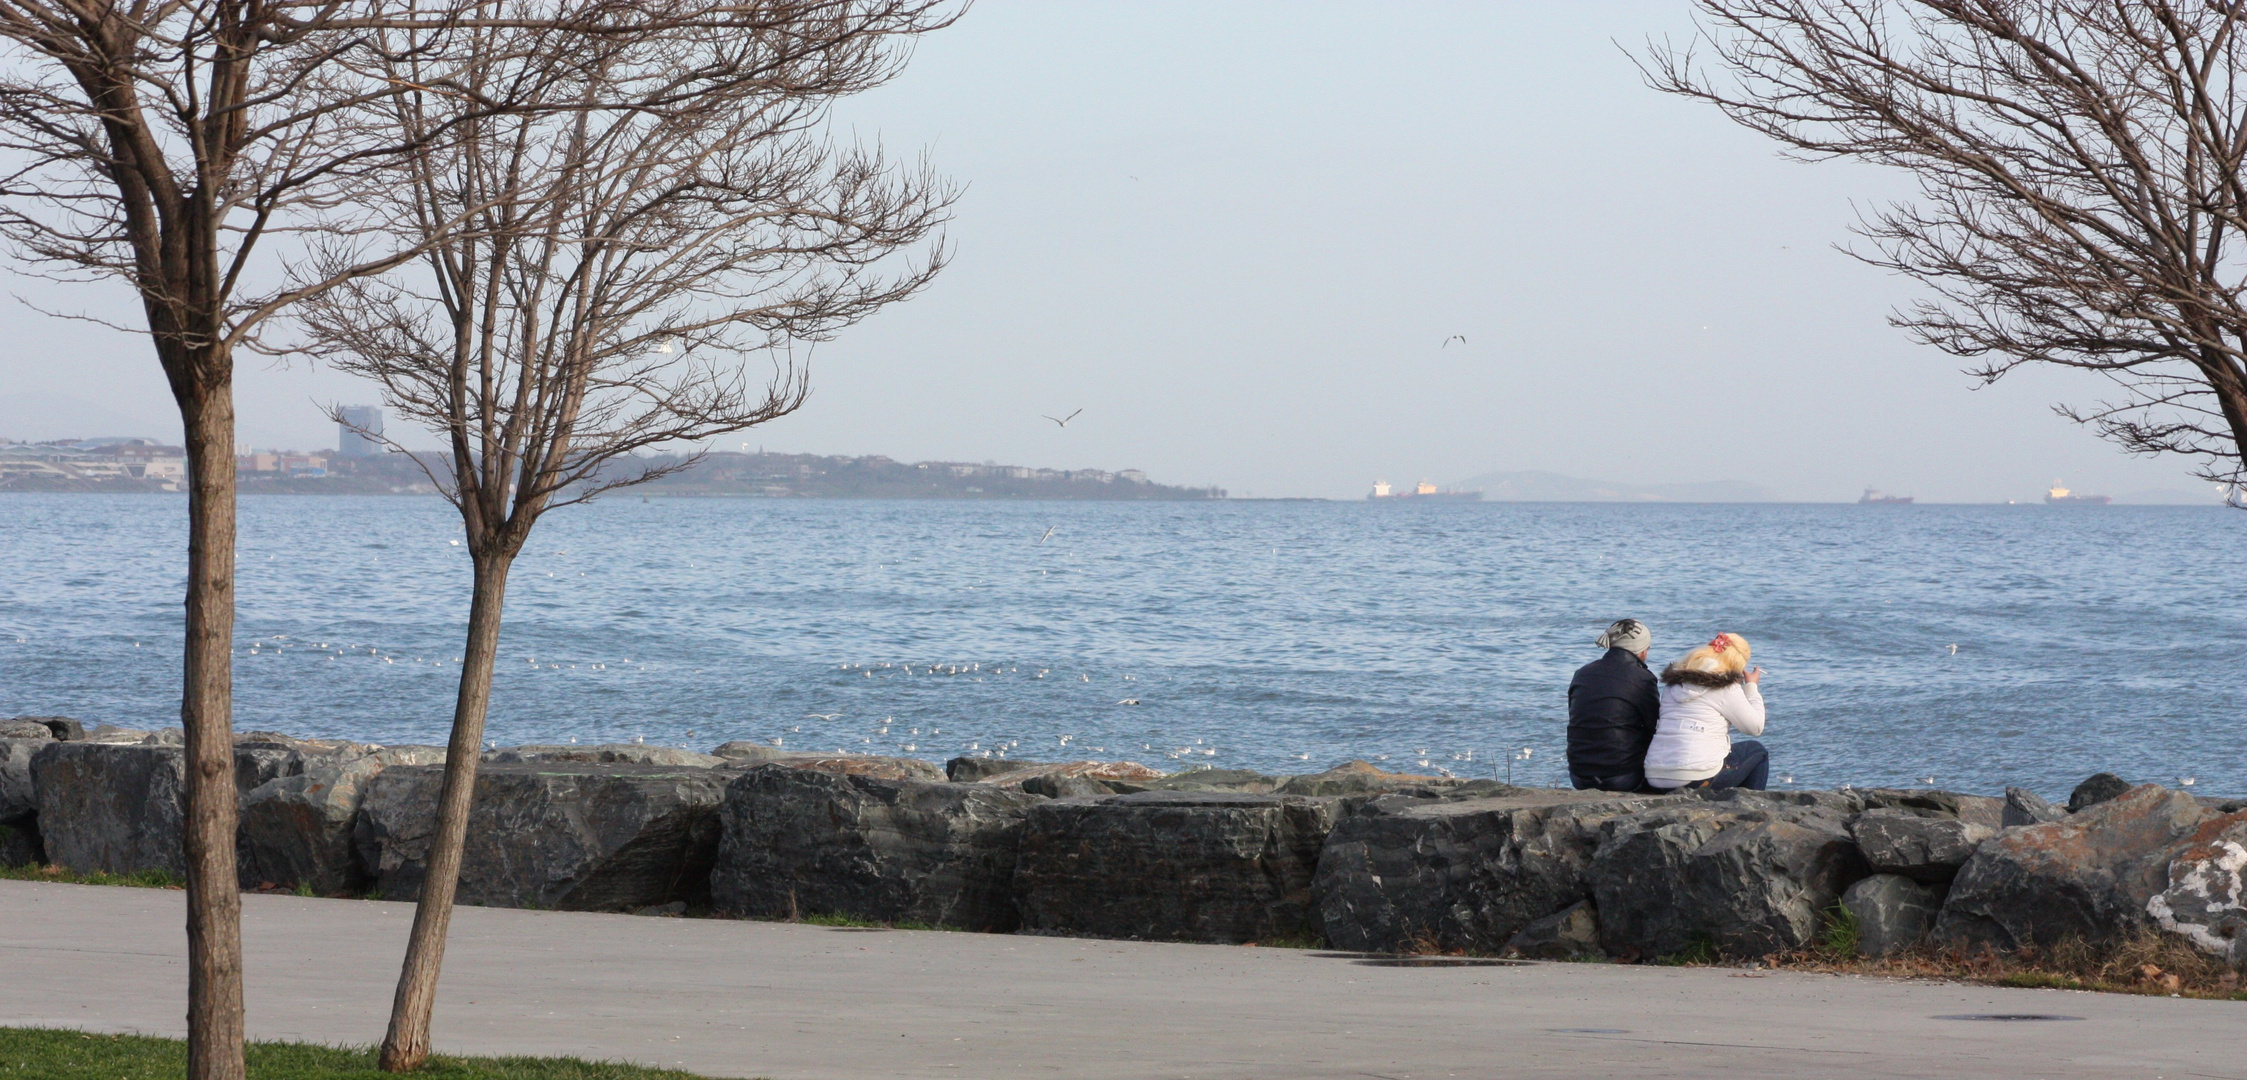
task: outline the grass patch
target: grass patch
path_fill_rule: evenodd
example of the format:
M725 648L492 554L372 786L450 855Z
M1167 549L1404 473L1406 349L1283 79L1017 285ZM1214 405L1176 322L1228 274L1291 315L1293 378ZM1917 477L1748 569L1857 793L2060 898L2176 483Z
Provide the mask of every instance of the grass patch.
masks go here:
M78 873L69 871L57 866L40 866L33 863L12 867L0 867L0 880L21 880L93 885L172 889L183 889L185 884L184 880L163 870L151 870L125 874L115 874L104 872Z
M1861 950L1861 929L1855 914L1841 904L1837 903L1827 911L1824 929L1814 948L1833 962L1847 962L1858 957Z
M1667 966L1709 966L1721 961L1723 954L1713 936L1705 934L1695 934L1686 948L1658 959L1656 963Z
M175 1080L186 1072L185 1042L158 1037L99 1034L57 1029L0 1027L0 1078L51 1080ZM433 1080L700 1080L687 1072L569 1058L437 1056L424 1069L409 1075ZM372 1048L341 1048L295 1043L250 1043L246 1051L249 1080L390 1080L395 1075L378 1072Z
M793 920L782 920L817 926L848 928L938 931L947 931L955 928L911 920L887 922L872 920L840 913L804 914Z
M1247 943L1249 945L1259 947L1297 949L1326 949L1328 945L1322 934L1312 930L1305 930L1295 934L1273 937Z
M2022 988L2057 989L2247 1001L2241 971L2175 937L2150 930L2117 942L2093 943L2070 939L2048 947L2029 947L2011 952L1992 950L1966 951L1922 946L1888 957L1841 956L1827 947L1832 937L1830 926L1828 937L1799 952L1775 954L1762 959L1767 966L1782 969L1911 978L1929 978Z

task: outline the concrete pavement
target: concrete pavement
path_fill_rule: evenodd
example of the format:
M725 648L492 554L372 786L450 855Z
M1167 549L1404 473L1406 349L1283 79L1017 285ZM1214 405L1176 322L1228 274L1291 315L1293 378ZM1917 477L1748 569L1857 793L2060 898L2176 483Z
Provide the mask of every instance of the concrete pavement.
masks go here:
M446 1052L564 1054L667 1065L715 1076L809 1080L906 1077L1192 1078L1691 1077L2247 1077L2247 1004L1774 973L1565 964L1398 968L1292 950L945 933L843 930L799 925L465 908L453 920L435 1038ZM184 1031L182 892L0 881L0 1023L175 1034ZM379 1040L412 908L407 904L245 896L249 1028L254 1037L365 1044ZM1989 1014L2060 1014L2074 1020L1991 1022L1938 1017Z

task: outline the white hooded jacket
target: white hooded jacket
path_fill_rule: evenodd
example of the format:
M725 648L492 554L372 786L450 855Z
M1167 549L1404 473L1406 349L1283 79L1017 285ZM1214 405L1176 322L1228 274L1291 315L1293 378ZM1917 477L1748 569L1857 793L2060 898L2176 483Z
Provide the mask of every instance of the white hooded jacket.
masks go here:
M1672 788L1717 775L1730 749L1730 730L1735 729L1750 737L1761 735L1765 724L1765 707L1757 686L1744 682L1738 674L1720 677L1684 671L1685 680L1670 682L1666 671L1659 698L1660 709L1656 731L1646 754L1644 773L1652 787Z

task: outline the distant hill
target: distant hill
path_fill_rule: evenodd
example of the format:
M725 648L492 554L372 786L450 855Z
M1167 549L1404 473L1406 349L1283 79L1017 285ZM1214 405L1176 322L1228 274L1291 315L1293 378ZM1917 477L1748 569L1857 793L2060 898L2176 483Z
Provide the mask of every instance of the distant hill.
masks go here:
M904 463L880 455L859 457L755 453L710 452L695 466L628 490L644 495L847 498L1166 500L1224 499L1222 488L1179 487L1152 482L1140 470L1060 470L996 464L939 461ZM678 459L659 456L620 460L612 465L611 473L628 474L644 466Z
M1758 485L1737 481L1712 481L1688 483L1644 484L1584 479L1551 472L1533 471L1491 472L1462 480L1451 486L1468 490L1482 490L1486 502L1618 502L1727 503L1776 501L1772 492Z

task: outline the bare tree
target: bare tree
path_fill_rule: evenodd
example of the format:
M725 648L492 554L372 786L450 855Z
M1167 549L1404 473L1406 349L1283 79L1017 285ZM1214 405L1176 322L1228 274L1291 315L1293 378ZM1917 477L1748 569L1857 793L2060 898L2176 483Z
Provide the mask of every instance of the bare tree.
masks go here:
M1736 122L1776 140L1800 159L1856 158L1905 169L1917 181L1920 197L1864 213L1857 229L1877 250L1857 256L1928 285L1934 296L1891 318L1919 341L1970 361L1970 372L1987 383L2024 364L2052 364L2097 372L2112 381L2113 397L2092 407L2057 407L2132 452L2187 454L2210 481L2240 483L2247 445L2247 250L2247 53L2241 4L2205 0L1698 0L1699 31L1693 42L1652 47L1644 68L1654 88L1714 104Z
M391 78L430 89L397 98L395 123L409 133L441 129L450 134L418 141L387 184L405 245L425 245L426 256L385 279L354 278L298 307L307 351L382 385L388 405L446 441L444 465L425 467L461 516L474 578L460 682L424 882L380 1060L385 1071L410 1071L427 1058L438 977L464 849L509 571L542 513L688 466L700 455L651 463L634 452L744 429L794 411L809 388L789 346L822 338L924 287L941 270L952 189L925 168L898 168L876 151L830 146L824 131L831 102L894 78L915 38L954 17L931 3L871 1L851 4L771 5L765 34L682 29L543 53L501 47L442 87L405 62ZM527 106L505 114L480 113L478 102L500 96ZM781 358L753 378L743 360L760 355ZM325 261L312 276L331 277L352 255Z

